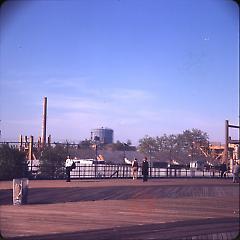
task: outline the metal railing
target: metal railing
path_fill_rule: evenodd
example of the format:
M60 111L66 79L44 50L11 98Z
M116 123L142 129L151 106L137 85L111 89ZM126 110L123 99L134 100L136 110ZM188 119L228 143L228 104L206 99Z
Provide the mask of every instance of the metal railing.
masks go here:
M131 165L121 164L123 165L111 164L101 164L83 165L76 161L76 168L71 171L70 175L72 179L99 179L103 178L107 179L114 178L132 178L132 170ZM219 169L200 170L194 169L189 169L181 168L183 169L167 168L159 168L149 167L149 178L220 178L221 175ZM49 168L45 168L44 171L39 166L33 165L28 165L28 172L29 178L36 179L62 179L66 178L65 167L60 165L57 169ZM142 176L142 170L141 165L138 169L138 177L141 178ZM232 177L232 173L227 173L226 176L227 178Z
M77 164L76 168L71 171L70 175L72 179L96 179L125 178L132 178L132 170L131 166L127 165L115 165L101 164L85 165L81 165ZM212 169L210 170L183 169L166 168L149 168L149 178L219 178L220 174L219 170ZM40 168L36 166L32 166L32 172L29 166L29 174L30 178L41 179L64 179L66 175L64 165L54 171L51 169L41 172ZM142 170L139 166L138 173L138 177L141 178L142 176ZM227 173L227 178L232 177L232 173Z
M94 165L78 165L75 169L71 171L71 179L94 178L132 178L132 173L131 166L127 165L105 165L98 164ZM151 172L149 168L149 178L170 178L175 177L173 178L194 177L204 177L209 178L220 177L220 172L216 170L203 170L183 169L161 168L151 168ZM139 166L138 173L138 177L142 177L142 170ZM231 173L227 173L227 177L230 177Z

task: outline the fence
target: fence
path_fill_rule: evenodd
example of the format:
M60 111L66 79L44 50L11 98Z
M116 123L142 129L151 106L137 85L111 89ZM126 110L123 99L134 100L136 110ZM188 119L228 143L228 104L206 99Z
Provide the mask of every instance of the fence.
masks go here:
M76 162L76 168L71 171L70 175L72 179L92 179L99 178L97 179L103 178L107 179L108 178L131 178L132 174L131 165L114 165L102 164L82 165ZM216 178L220 177L220 172L215 169L206 170L186 169L162 168L155 168L151 167L149 170L149 178L189 178L193 177L198 178ZM32 166L33 172L29 165L29 172L31 177L37 179L41 178L62 179L65 177L65 170L64 166L60 167L53 174L52 170L44 174L42 174L37 166ZM142 170L139 166L138 173L138 178L142 177ZM233 175L229 172L226 177L230 177Z
M95 164L93 165L77 165L76 169L71 171L71 179L92 178L132 178L131 166L127 165L109 165ZM161 168L149 168L149 178L164 178L173 177L177 178L177 177L181 178L186 177L207 177L209 178L220 177L220 172L215 170L205 170L183 169ZM142 170L139 166L138 173L138 177L142 177ZM231 173L227 173L227 177L230 177Z

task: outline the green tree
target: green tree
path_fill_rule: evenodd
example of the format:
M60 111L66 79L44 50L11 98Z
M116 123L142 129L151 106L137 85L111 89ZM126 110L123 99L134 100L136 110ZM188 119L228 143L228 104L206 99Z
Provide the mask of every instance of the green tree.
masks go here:
M60 144L58 144L54 147L50 146L45 147L42 152L40 158L40 169L41 177L46 178L56 179L65 177L64 176L65 170L64 164L68 153L67 148Z
M206 160L206 156L204 154L202 150L204 148L208 148L209 142L209 138L207 133L202 131L198 129L193 128L192 130L187 130L183 131L183 133L178 135L177 138L177 143L178 149L181 153L184 158L185 162L189 162L193 160Z
M170 135L168 135L164 134L164 135L160 137L156 137L157 147L158 145L158 151L164 153L167 157L169 161L176 159L176 154L177 140L177 136L172 134Z
M0 146L0 180L11 180L14 178L19 178L26 177L27 175L27 163L25 157L25 153L21 152L17 149L13 148L6 144L4 144Z
M139 140L139 145L138 147L139 151L147 155L150 155L154 153L159 151L159 148L156 138L151 137L147 135L145 137Z
M164 134L163 136L157 136L156 138L147 136L139 140L139 144L138 149L143 153L156 160L160 160L170 162L173 160L175 160L183 164L189 163L192 160L206 160L206 157L201 149L206 149L208 146L208 134L198 129L193 129L191 130L186 130L181 134L176 135L172 134L168 135Z

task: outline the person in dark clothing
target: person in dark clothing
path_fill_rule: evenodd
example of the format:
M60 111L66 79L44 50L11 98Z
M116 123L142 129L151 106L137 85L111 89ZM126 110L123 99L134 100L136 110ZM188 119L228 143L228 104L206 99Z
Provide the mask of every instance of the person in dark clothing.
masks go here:
M220 169L221 178L224 178L222 177L226 178L227 171L227 167L226 163L222 163L224 164L221 164Z
M142 164L142 168L143 182L147 181L148 179L148 175L149 165L147 159L147 157L145 157Z

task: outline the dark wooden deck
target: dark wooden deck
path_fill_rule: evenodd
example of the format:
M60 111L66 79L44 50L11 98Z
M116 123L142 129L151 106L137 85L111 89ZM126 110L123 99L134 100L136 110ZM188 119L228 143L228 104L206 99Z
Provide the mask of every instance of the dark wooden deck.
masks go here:
M62 181L30 181L28 201L28 205L12 206L12 182L1 182L0 189L0 219L1 234L7 239L33 239L37 240L64 239L93 239L163 239L234 239L239 232L239 185L232 183L230 179L168 179L150 180L146 184L139 180L127 180L76 180L69 183Z

